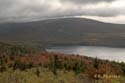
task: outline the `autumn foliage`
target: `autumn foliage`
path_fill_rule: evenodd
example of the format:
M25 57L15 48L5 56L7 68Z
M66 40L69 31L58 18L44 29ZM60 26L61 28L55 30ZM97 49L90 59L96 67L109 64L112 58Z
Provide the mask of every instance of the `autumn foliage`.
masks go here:
M23 71L27 69L29 69L35 67L39 67L47 68L53 72L53 74L57 75L59 70L69 71L73 71L76 75L81 74L86 74L92 79L99 79L95 77L96 74L101 75L107 74L108 75L125 75L125 64L123 63L117 63L112 61L104 60L100 60L96 58L92 58L84 56L75 55L71 55L58 53L54 53L40 52L36 54L30 49L30 52L29 49L17 47L15 48L12 46L4 46L3 44L4 48L3 50L1 47L0 52L0 72L2 72L6 71L6 69L10 67L11 68L14 70L19 69ZM39 70L37 70L37 76L39 76ZM12 53L16 51L18 52L16 53ZM23 51L24 50L26 51ZM9 53L6 53L7 52Z

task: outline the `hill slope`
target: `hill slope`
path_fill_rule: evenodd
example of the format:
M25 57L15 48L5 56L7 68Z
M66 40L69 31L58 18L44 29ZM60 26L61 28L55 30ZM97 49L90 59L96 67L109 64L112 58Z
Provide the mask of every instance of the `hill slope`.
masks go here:
M41 43L48 44L76 44L91 45L116 46L125 46L125 42L124 44L125 38L125 25L121 24L115 24L105 23L93 20L80 18L62 18L58 19L52 19L40 21L23 23L8 23L0 24L0 40L9 41L24 41Z

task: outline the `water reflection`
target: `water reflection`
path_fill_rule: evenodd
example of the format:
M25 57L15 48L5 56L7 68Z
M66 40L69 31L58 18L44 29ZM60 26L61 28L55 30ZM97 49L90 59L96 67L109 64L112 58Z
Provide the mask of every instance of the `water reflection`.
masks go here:
M110 60L121 61L119 62L124 61L125 63L125 48L116 48L104 47L90 46L55 46L57 47L52 47L48 49L45 49L49 52L55 52L59 53L72 54L76 54L83 55L91 57L97 57L101 59L106 59Z

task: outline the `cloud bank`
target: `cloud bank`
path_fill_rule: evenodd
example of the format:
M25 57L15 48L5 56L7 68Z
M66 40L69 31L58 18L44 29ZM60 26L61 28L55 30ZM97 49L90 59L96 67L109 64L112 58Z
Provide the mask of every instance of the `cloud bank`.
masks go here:
M116 17L120 15L125 15L124 8L125 10L125 1L121 0L0 0L0 22L7 22L16 21L14 22L23 21L28 21L39 20L51 18L67 17L79 16L95 16L108 18L109 17Z
M60 0L63 2L67 2L77 4L93 4L101 2L112 2L117 0Z

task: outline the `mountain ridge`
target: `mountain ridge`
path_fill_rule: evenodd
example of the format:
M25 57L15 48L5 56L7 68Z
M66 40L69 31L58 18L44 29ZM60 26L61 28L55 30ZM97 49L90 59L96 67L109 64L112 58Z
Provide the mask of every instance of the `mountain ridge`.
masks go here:
M44 43L49 44L76 44L91 45L95 45L95 42L99 44L97 45L110 45L110 44L114 46L125 46L124 42L125 40L124 31L125 33L125 24L118 24L106 23L94 20L83 18L62 18L60 19L51 19L39 21L22 23L8 23L0 24L0 40L11 41L27 41L32 42L30 41L37 42L38 42L42 44Z

